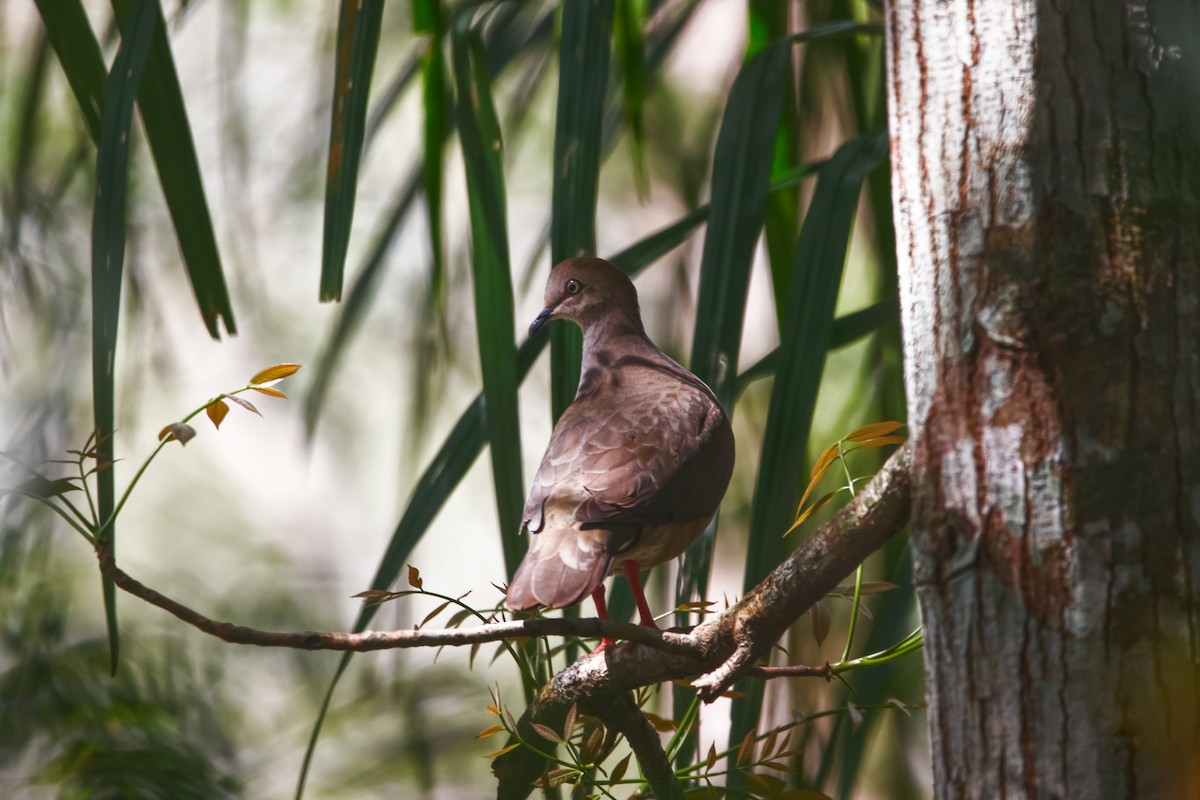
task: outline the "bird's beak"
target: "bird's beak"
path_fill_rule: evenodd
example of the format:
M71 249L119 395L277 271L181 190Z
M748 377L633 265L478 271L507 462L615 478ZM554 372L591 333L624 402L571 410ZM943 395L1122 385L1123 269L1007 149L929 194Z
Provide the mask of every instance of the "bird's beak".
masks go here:
M531 324L529 328L529 336L532 337L549 321L555 309L555 306L549 306L542 310Z

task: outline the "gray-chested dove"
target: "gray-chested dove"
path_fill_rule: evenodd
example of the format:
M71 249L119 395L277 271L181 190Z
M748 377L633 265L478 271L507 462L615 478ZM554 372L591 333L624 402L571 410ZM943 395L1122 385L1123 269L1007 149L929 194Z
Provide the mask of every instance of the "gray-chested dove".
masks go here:
M734 442L728 417L709 386L664 353L645 334L634 285L617 266L597 258L571 258L552 268L545 292L545 307L529 328L532 336L552 318L574 321L583 331L581 378L575 398L555 426L525 504L521 528L531 534L529 550L507 588L507 606L514 611L534 607L561 608L575 604L591 593L601 617L606 617L603 580L621 567L629 579L643 625L655 626L639 582L639 570L661 564L681 554L696 539L713 516L727 488L734 463Z

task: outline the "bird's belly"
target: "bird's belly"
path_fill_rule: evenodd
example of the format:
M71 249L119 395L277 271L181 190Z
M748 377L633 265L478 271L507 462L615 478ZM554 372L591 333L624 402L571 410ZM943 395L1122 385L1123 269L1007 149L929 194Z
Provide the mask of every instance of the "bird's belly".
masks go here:
M701 534L708 521L706 518L684 522L676 522L657 525L649 525L644 528L637 544L632 548L617 555L613 564L614 571L628 561L637 561L643 569L659 565L677 557Z

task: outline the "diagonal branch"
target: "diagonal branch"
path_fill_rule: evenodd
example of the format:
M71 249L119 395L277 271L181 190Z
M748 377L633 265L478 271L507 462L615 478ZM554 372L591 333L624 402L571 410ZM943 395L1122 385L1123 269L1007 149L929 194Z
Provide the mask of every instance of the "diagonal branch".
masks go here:
M754 666L755 661L773 646L787 628L908 523L911 492L908 471L908 449L900 448L858 496L838 513L736 605L695 628L689 636L696 648L692 654L671 653L644 648L613 648L586 656L555 675L518 722L520 732L532 731L531 723L562 718L573 703L588 700L599 702L642 686L699 675L693 682L702 700L711 703ZM537 754L518 747L494 760L493 771L499 780L498 798L517 800L527 797L544 765ZM636 751L642 763L656 756L652 748Z

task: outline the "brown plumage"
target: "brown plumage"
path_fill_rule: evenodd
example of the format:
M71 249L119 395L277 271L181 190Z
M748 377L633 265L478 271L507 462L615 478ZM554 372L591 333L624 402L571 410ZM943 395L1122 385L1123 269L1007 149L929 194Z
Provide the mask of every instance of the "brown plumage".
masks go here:
M677 557L697 537L714 514L727 487L735 458L730 422L708 386L657 348L645 334L632 281L615 266L598 258L574 258L552 268L545 294L545 307L531 327L531 336L550 319L570 319L584 331L581 377L576 396L555 427L525 505L522 528L532 534L528 552L509 585L506 604L511 609L570 607L592 593L604 617L603 580L622 565L632 582L643 624L653 624L636 580L637 568L647 568Z

